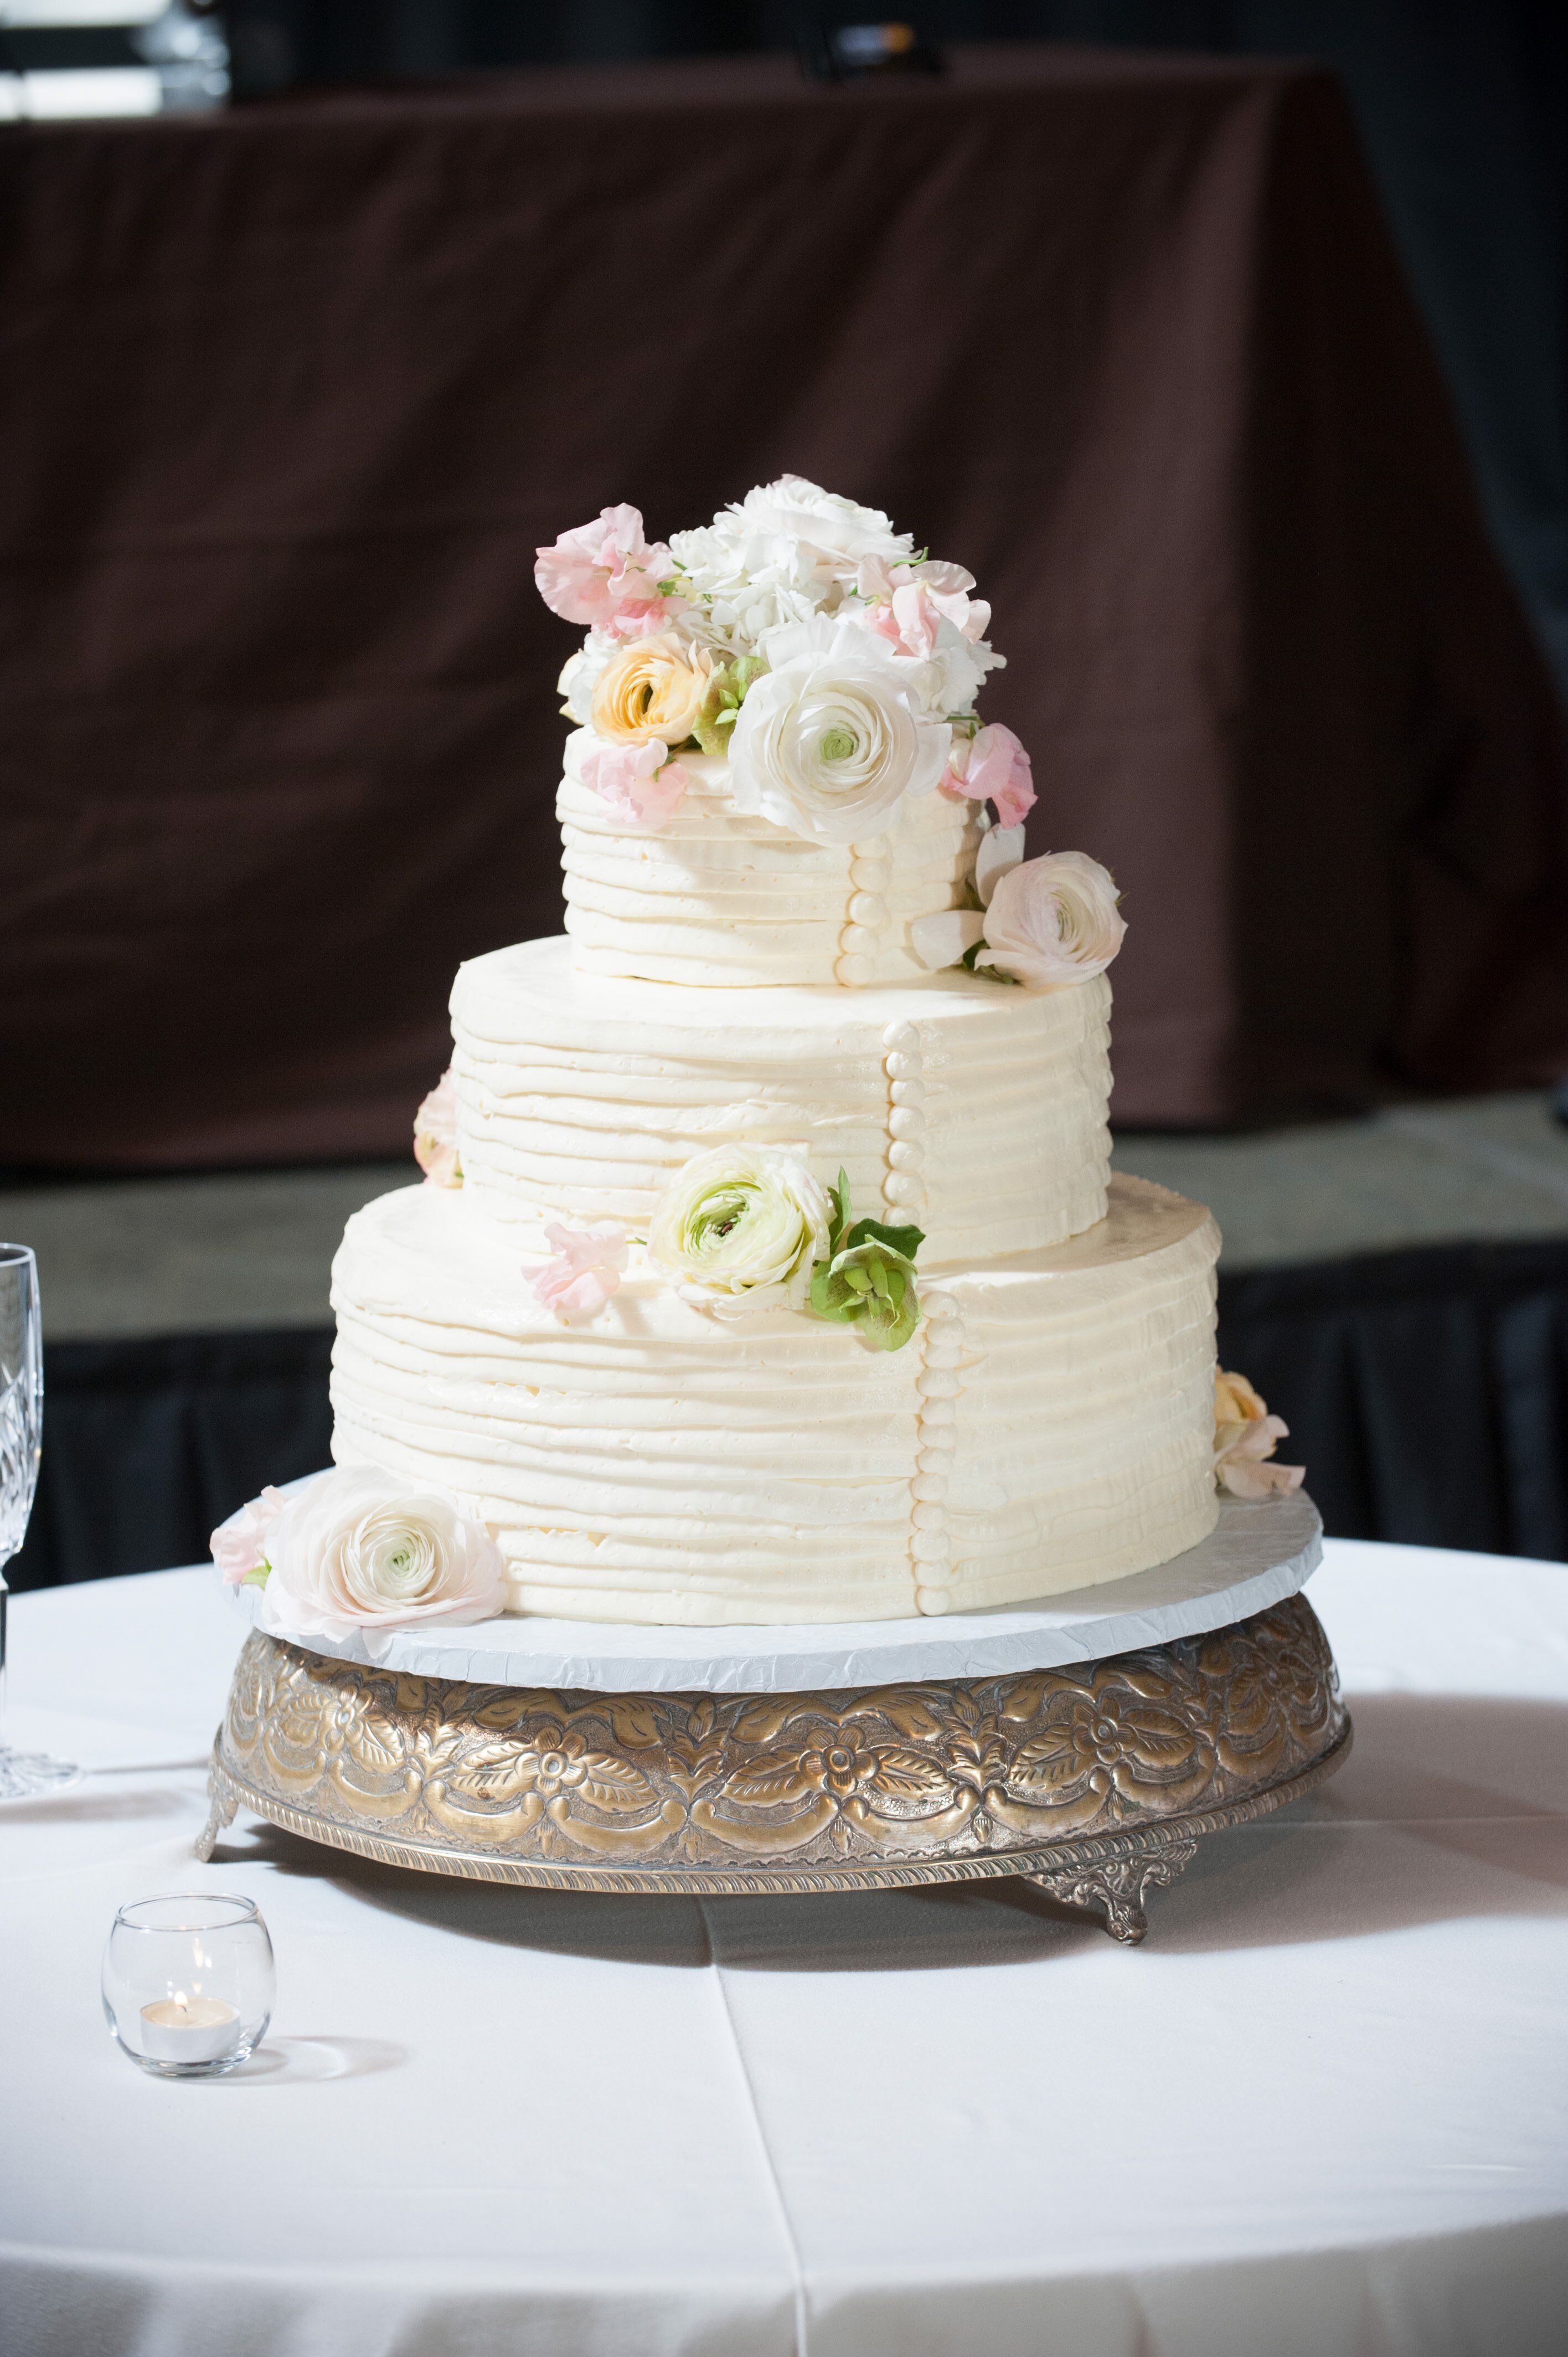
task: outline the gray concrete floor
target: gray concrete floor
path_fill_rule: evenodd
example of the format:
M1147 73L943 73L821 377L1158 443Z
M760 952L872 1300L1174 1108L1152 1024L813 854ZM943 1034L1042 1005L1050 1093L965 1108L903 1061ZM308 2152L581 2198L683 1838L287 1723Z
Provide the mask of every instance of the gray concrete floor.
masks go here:
M1116 1141L1114 1165L1209 1203L1225 1232L1224 1267L1232 1271L1418 1244L1568 1235L1568 1132L1552 1123L1545 1095L1530 1093L1391 1109L1368 1118L1239 1137L1131 1135ZM32 1244L38 1254L47 1336L58 1340L326 1325L329 1265L347 1216L374 1196L419 1178L412 1160L384 1165L29 1187L0 1190L0 1234Z

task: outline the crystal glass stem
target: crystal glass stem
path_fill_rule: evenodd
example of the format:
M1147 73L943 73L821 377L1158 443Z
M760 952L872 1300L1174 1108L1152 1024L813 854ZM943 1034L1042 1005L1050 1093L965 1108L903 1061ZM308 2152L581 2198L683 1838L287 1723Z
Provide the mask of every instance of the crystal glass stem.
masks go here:
M0 1242L0 1802L56 1793L76 1781L81 1772L75 1766L43 1755L16 1752L4 1740L6 1647L6 1592L3 1567L21 1547L33 1503L40 1459L43 1394L40 1302L34 1253L26 1246Z

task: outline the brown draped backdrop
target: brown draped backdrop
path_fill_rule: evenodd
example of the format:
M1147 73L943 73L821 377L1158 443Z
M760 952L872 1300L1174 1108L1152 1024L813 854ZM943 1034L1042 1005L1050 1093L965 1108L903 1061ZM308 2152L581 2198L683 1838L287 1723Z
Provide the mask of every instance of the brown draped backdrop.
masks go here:
M215 119L0 130L0 1163L134 1168L395 1152L446 1054L446 993L459 958L558 925L555 673L575 640L532 592L533 545L625 499L663 536L785 468L871 501L980 576L1009 666L986 694L1036 759L1035 847L1082 847L1115 869L1131 929L1116 974L1117 1117L1144 1124L1219 1123L1360 1097L1393 1080L1455 1089L1531 1083L1568 1064L1563 740L1544 669L1483 533L1454 425L1333 81L1313 69L994 47L959 55L944 80L881 88L811 88L784 59L518 77L449 91L291 102Z

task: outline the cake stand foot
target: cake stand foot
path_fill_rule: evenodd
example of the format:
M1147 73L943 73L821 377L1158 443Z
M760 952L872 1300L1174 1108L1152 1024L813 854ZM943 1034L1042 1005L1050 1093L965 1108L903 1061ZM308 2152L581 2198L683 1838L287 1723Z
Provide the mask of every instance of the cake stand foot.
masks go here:
M1195 1839L1173 1841L1155 1849L1059 1872L1031 1872L1019 1878L1043 1889L1064 1905L1100 1910L1104 1915L1106 1931L1121 1943L1131 1946L1143 1943L1148 1927L1144 1898L1151 1887L1169 1887L1197 1854Z
M202 1832L194 1845L194 1856L203 1863L209 1862L220 1833L232 1822L237 1812L239 1800L215 1766L209 1777L209 1787L210 1804L209 1815Z

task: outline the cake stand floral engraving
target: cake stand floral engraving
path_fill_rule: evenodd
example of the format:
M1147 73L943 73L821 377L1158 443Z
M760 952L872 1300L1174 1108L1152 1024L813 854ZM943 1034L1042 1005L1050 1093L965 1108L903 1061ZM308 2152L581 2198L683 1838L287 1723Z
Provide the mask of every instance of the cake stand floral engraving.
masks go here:
M397 1866L517 1883L614 1891L733 1893L821 1891L993 1877L1020 1876L1069 1905L1098 1909L1119 1941L1144 1938L1147 1891L1176 1878L1206 1833L1270 1813L1334 1773L1351 1738L1327 1641L1305 1598L1295 1594L1228 1626L1102 1659L1008 1674L787 1693L604 1692L477 1684L330 1659L254 1630L244 1644L213 1757L211 1815L198 1850L205 1857L241 1805L300 1835Z

